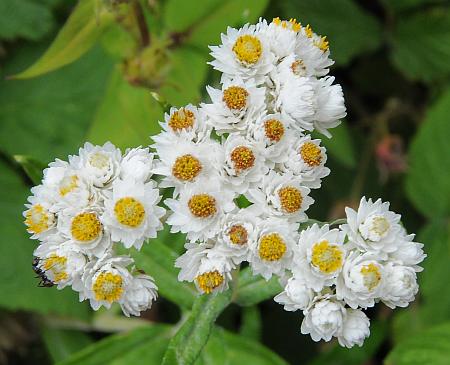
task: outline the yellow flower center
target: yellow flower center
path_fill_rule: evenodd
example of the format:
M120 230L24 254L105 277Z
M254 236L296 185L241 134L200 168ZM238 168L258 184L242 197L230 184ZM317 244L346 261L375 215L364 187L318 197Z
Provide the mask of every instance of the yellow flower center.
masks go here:
M195 217L202 218L206 218L214 215L217 211L215 198L207 194L197 194L192 196L188 202L188 206L191 212Z
M178 179L184 181L191 181L202 171L202 166L199 160L195 157L189 154L187 154L177 158L172 168L172 174Z
M228 233L230 240L233 244L239 245L243 245L247 243L248 241L248 233L246 229L242 225L236 224L238 225L234 225L229 229Z
M257 63L260 58L262 54L262 46L261 42L257 37L250 35L243 35L238 37L232 49L239 61L242 63L251 65Z
M293 62L290 67L294 75L299 76L305 76L306 74L306 67L303 61L303 60L300 59Z
M314 33L310 25L309 24L303 29L305 29L305 33L308 38L312 38L312 37Z
M221 285L224 281L224 276L221 274L216 270L215 271L207 272L197 276L196 279L197 283L199 287L204 293L209 294L215 289Z
M282 209L287 213L293 213L299 210L301 207L303 199L301 192L296 188L291 186L287 186L279 189L278 194L280 201Z
M118 200L115 205L114 210L115 215L118 222L123 225L134 228L141 225L145 218L145 209L142 203L134 198L130 197L125 197Z
M234 110L242 110L247 104L247 99L249 95L248 91L244 88L239 86L231 86L223 91L223 97L222 99L229 109Z
M111 303L118 301L121 297L124 291L123 286L123 281L120 275L109 272L101 272L97 277L93 285L92 289L95 295L95 299L99 301L107 301Z
M296 32L300 30L301 28L301 24L296 21L296 19L292 18L288 20L290 21L282 20L278 17L275 18L273 18L272 23L274 23L276 25L286 29L290 29Z
M264 123L265 135L270 141L275 142L279 142L283 136L284 134L284 126L281 121L274 119L269 119L271 120L266 120Z
M109 156L105 154L100 152L96 152L90 156L89 161L90 165L96 168L100 169L104 169L108 167L109 165L109 160L110 162Z
M181 108L173 113L170 117L168 124L171 129L175 132L179 132L186 129L190 128L194 125L195 117L193 112L185 108Z
M26 213L24 223L28 228L28 232L37 234L41 233L47 230L51 224L52 218L47 210L40 204L36 204L29 209Z
M51 271L53 274L53 281L56 283L68 279L68 274L66 271L67 258L63 256L59 256L55 254L51 255L45 259L42 266L45 271Z
M72 221L71 226L71 233L73 238L78 241L83 242L89 242L95 239L101 234L102 226L96 214L91 212L81 213L75 216Z
M377 216L372 219L371 226L369 230L381 237L383 237L388 231L390 229L390 225L388 221L385 217L381 216Z
M321 150L317 145L312 142L306 142L301 146L300 150L300 154L304 162L311 167L318 166L321 164L322 160L322 154Z
M282 258L286 251L286 245L284 241L280 235L276 233L270 233L272 234L267 234L261 237L259 247L259 255L261 259L268 261L277 261Z
M238 146L232 150L230 158L234 165L235 170L239 173L243 170L247 170L254 166L255 158L253 151L249 148L245 146Z
M373 291L379 284L381 280L381 273L379 267L373 263L370 263L370 264L363 266L360 271L363 276L363 280L364 284L369 291Z
M64 196L78 188L78 176L75 175L69 176L64 177L60 184L59 191L61 196L65 197Z
M311 263L316 267L322 272L326 274L330 274L335 272L341 268L343 263L343 252L337 245L331 244L325 240L320 242L313 245L312 252L312 256Z
M329 48L329 43L325 36L322 37L321 36L319 41L314 41L313 44L317 47L324 52L326 52Z

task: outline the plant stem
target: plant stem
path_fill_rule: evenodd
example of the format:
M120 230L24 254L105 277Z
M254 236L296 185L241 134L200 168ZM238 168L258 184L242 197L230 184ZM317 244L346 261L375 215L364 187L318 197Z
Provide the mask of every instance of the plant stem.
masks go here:
M146 21L141 4L138 0L134 0L136 1L133 1L133 10L135 15L136 21L140 35L141 41L141 48L145 48L150 45L150 35L147 26Z

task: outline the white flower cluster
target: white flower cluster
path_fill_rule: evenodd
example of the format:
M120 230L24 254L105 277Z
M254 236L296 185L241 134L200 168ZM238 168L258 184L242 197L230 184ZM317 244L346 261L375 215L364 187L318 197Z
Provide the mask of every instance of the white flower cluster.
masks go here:
M57 285L58 290L70 285L79 295L80 301L88 299L95 310L102 306L109 308L113 303L118 303L125 315L138 315L142 311L150 307L157 294L157 288L151 277L136 269L133 260L128 256L115 255L115 245L121 243L126 248L135 247L138 251L146 239L156 237L158 230L162 229L161 217L165 214L165 210L157 205L161 197L154 181L150 180L153 167L153 155L148 148L136 148L128 150L123 156L121 151L109 142L100 147L86 143L77 156L69 156L69 161L56 160L45 169L42 184L33 188L27 209L24 213L25 223L31 236L41 242L34 252L34 269L41 277L43 285Z
M274 298L288 311L303 310L304 318L301 328L302 333L311 335L314 341L324 340L328 341L335 336L342 346L351 347L356 344L361 346L365 338L370 334L368 317L362 311L380 301L391 308L407 306L414 298L418 290L416 273L423 269L418 265L426 256L422 249L423 245L413 241L415 235L407 235L400 222L400 216L389 210L389 203L383 203L380 199L373 202L362 197L358 211L346 207L347 223L331 230L327 224L321 227L315 224L301 232L294 253L290 279L284 279L285 290Z
M307 132L317 130L330 137L329 129L335 127L346 113L341 86L333 84L334 78L325 76L330 65L328 42L314 33L309 26L303 27L294 20L282 21L278 18L269 24L262 19L257 25L246 25L239 30L228 28L220 46L211 47L214 68L222 72L220 88L207 87L211 102L198 106L188 105L179 109L173 108L166 114L161 133L153 137L153 146L158 156L153 173L163 176L160 186L173 188L173 197L164 201L171 213L167 220L172 232L181 232L187 235L186 252L175 263L180 268L179 279L194 282L203 294L227 289L231 271L244 261L249 262L254 272L268 279L274 274L282 276L291 267L300 224L308 219L305 212L313 202L310 191L321 186L321 180L331 172L325 165L327 158L325 148ZM242 201L252 204L243 208Z

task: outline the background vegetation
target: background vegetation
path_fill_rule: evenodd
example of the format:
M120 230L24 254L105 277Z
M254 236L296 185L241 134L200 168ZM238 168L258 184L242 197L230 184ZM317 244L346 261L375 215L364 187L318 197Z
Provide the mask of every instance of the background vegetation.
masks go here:
M56 0L0 0L0 200L2 216L0 223L0 364L160 364L166 351L165 364L194 360L210 334L210 338L195 364L328 364L448 364L450 357L450 251L449 228L450 198L450 2L443 0L288 0L284 1L252 0L132 0ZM65 158L87 140L98 144L110 140L121 148L149 144L148 136L158 131L164 105L150 95L154 90L173 106L199 102L205 95L205 83L216 84L219 76L208 67L208 44L217 44L227 25L236 26L256 21L260 15L268 19L278 16L312 24L314 31L328 36L335 64L333 72L343 87L349 114L343 124L335 130L333 139L324 141L330 154L328 165L332 171L320 190L313 192L316 203L309 212L315 219L326 220L343 216L343 206L357 204L362 194L391 201L392 209L402 214L405 227L411 232L418 232L418 240L425 243L425 271L420 274L420 296L409 308L392 311L381 305L368 312L372 320L372 334L363 347L350 350L339 348L335 342L316 344L300 333L301 315L286 312L269 298L278 289L276 283L250 277L245 269L241 273L238 290L216 297L196 298L191 287L177 282L173 261L183 244L183 236L162 235L135 258L140 265L156 278L162 298L140 319L124 319L116 310L93 312L69 290L38 288L31 269L32 252L36 243L28 239L20 216L33 179L39 180L40 168L55 158Z

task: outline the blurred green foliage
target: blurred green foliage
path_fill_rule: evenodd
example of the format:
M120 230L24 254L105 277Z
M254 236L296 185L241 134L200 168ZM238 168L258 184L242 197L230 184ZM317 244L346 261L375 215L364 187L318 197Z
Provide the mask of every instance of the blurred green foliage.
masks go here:
M0 203L2 210L0 257L1 274L0 325L7 318L38 334L27 342L1 330L0 336L10 336L10 342L0 341L0 357L15 363L28 363L38 351L49 363L72 364L135 364L145 359L147 364L171 363L222 364L276 364L293 363L330 364L447 364L450 357L450 291L445 284L449 276L450 242L450 152L448 147L450 104L450 4L443 0L287 0L281 1L199 0L194 3L181 0L86 0L74 1L52 0L4 0L0 2ZM355 205L362 194L391 201L393 210L402 214L407 231L416 232L428 255L420 278L420 296L408 309L392 311L382 307L369 313L373 331L363 348L347 350L333 344L317 345L300 334L300 320L268 301L279 289L278 283L251 276L247 267L240 273L235 297L197 298L192 287L177 282L173 263L185 238L165 233L134 255L138 265L156 278L162 298L149 318L158 322L181 322L175 325L138 320L139 328L111 335L112 329L98 324L102 312L94 314L69 290L36 288L30 264L35 243L28 239L20 217L30 187L39 179L41 166L56 158L66 158L87 140L98 144L110 140L121 148L150 144L149 136L158 133L166 104L179 105L200 102L205 96L204 84L217 84L219 76L207 67L209 45L218 43L225 28L256 21L260 17L295 17L329 39L335 64L333 72L343 87L348 109L347 119L324 144L329 152L328 164L332 172L314 198L311 216L326 221L343 215L343 205ZM26 342L28 349L19 353L20 341ZM15 317L26 310L25 320ZM159 102L150 92L159 92Z

